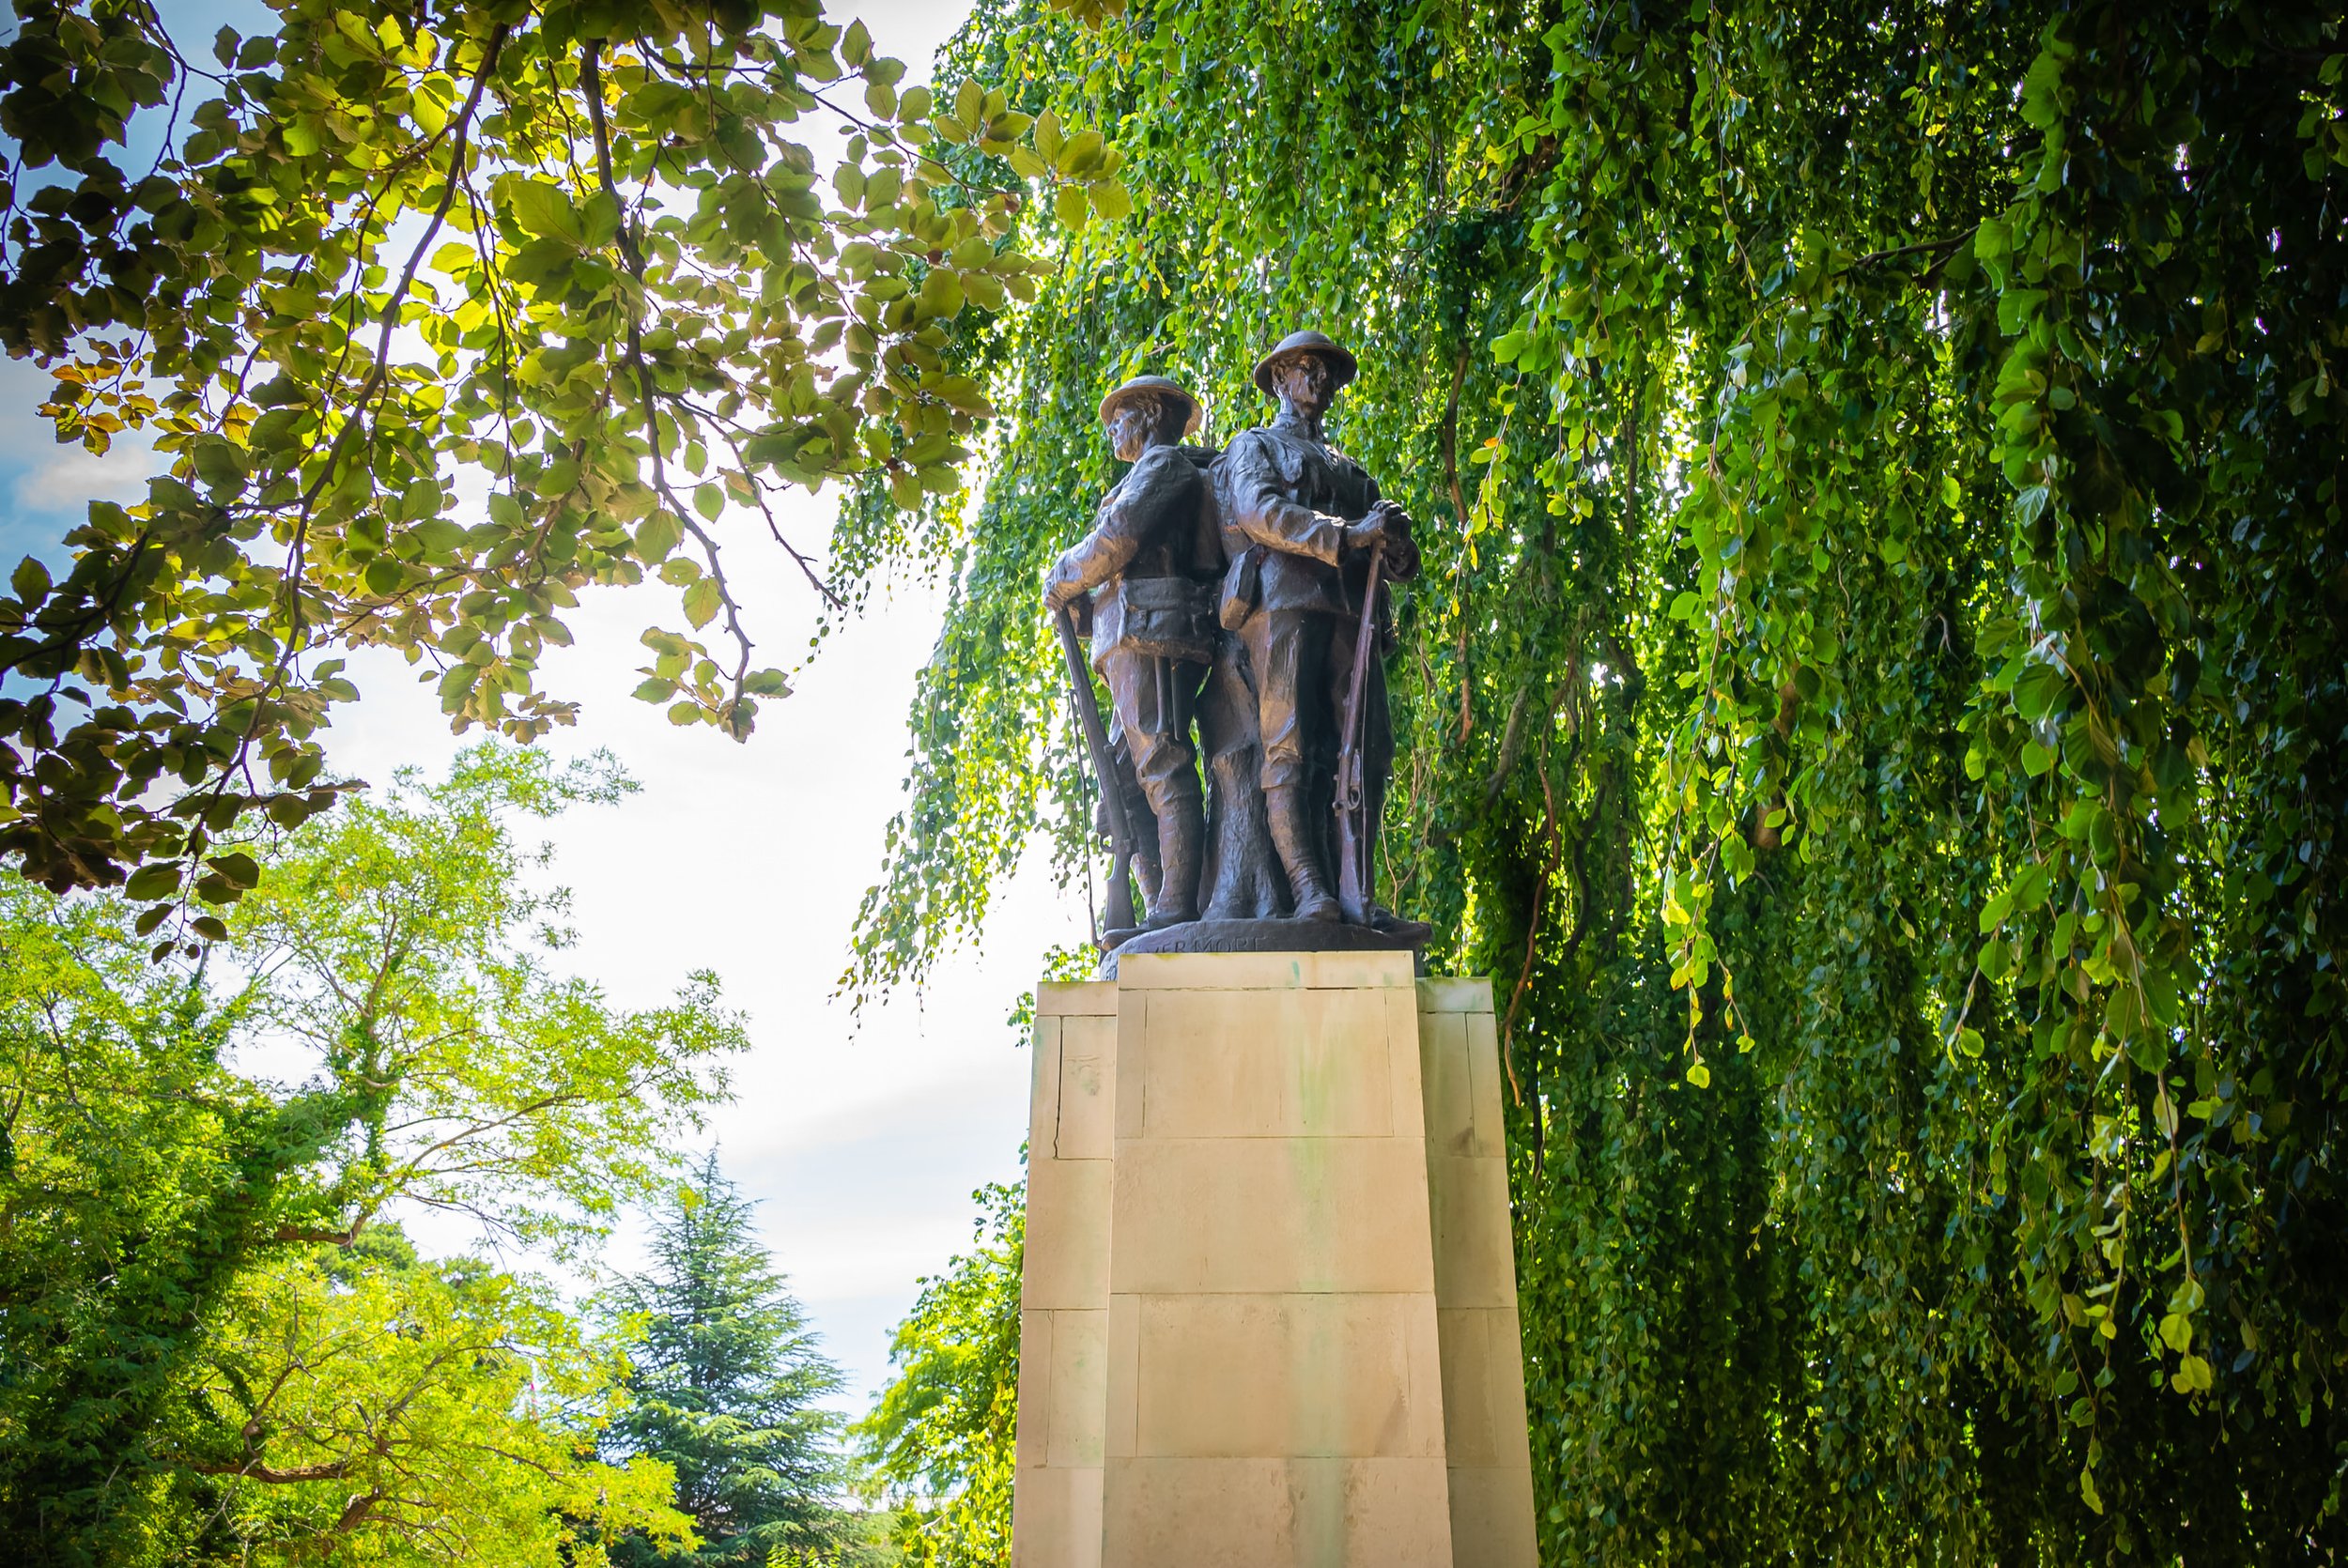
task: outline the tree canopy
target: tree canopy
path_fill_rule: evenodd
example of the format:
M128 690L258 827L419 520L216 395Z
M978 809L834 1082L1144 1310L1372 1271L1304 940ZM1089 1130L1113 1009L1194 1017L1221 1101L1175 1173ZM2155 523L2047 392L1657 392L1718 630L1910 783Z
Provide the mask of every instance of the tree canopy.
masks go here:
M760 665L720 548L749 533L797 556L816 593L839 598L779 529L774 494L862 476L873 525L951 491L984 393L943 358L959 320L1030 296L1037 268L1005 240L1032 179L1065 220L1124 210L1114 154L1097 132L1027 116L978 88L941 100L811 0L680 8L662 0L466 0L436 8L277 0L275 31L193 47L147 0L19 0L16 31L0 48L0 130L14 141L0 187L0 345L56 377L47 413L60 437L101 453L125 430L146 430L172 466L137 506L98 502L58 552L16 565L0 614L0 852L51 888L125 884L161 929L193 898L184 935L214 941L247 880L213 844L250 813L290 826L336 798L319 737L333 704L356 699L338 651L384 644L423 664L453 722L528 740L572 717L573 704L538 687L536 664L583 588L657 577L681 594L682 628L651 628L640 697L741 738L787 680ZM133 122L163 150L144 172L127 155ZM995 153L1021 171L994 185L965 178Z
M1113 475L1092 406L1122 376L1162 370L1205 394L1216 440L1260 418L1247 367L1282 332L1311 324L1347 337L1364 366L1335 419L1336 438L1418 517L1426 573L1403 597L1393 671L1401 750L1383 835L1383 899L1438 926L1437 968L1494 976L1508 1077L1518 1244L1544 1552L1554 1561L2329 1561L2341 1543L2342 966L2348 404L2330 366L2348 340L2348 94L2337 6L2232 4L1307 4L1301 0L1169 0L1089 22L1040 5L981 0L943 73L1112 135L1134 217L1037 243L1059 263L1036 300L953 346L998 408L988 486L954 555L955 600L913 714L913 794L858 939L861 984L912 976L967 931L1039 829L1073 868L1088 827L1035 585Z
M231 1561L322 1550L382 1563L578 1561L596 1534L687 1540L666 1464L596 1462L594 1435L625 1403L622 1357L595 1340L544 1284L471 1258L420 1259L393 1216L435 1211L480 1222L490 1238L578 1253L623 1204L657 1193L669 1175L668 1147L724 1089L720 1060L744 1041L706 975L688 980L672 1007L613 1010L590 985L548 974L545 945L563 942L560 898L529 891L513 820L617 794L626 786L606 760L564 771L539 754L492 746L469 751L440 784L408 774L391 792L308 824L258 862L257 884L206 962L153 964L119 896L58 898L17 878L0 882L0 1533L29 1560L70 1565ZM256 1061L296 1064L290 1087L257 1070Z

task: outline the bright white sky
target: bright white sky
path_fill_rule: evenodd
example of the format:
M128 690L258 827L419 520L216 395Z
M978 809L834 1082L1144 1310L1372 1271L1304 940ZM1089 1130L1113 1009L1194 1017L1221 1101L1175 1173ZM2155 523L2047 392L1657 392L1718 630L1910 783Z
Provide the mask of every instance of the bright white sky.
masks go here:
M678 626L672 590L650 585L591 595L570 621L578 644L545 660L547 688L585 701L580 724L546 743L559 758L608 746L644 788L622 807L584 809L551 825L556 880L573 889L579 945L566 958L623 1007L663 1003L689 969L715 968L732 1003L749 1013L755 1050L734 1067L738 1099L715 1119L725 1169L759 1205L763 1235L850 1380L841 1407L861 1413L887 1373L888 1330L914 1300L919 1280L968 1243L977 1185L1019 1178L1029 1057L1006 1021L1050 945L1082 940L1085 912L1039 875L1023 876L996 912L983 951L958 955L921 994L901 994L857 1023L830 992L845 964L855 908L879 869L883 830L901 801L912 681L935 638L943 593L937 584L904 584L795 675L796 695L766 706L754 739L739 746L703 727L681 731L628 694L647 655L637 637L657 616ZM24 362L0 361L0 557L49 554L94 496L136 500L152 457L127 443L102 461L54 445L33 411L48 381ZM362 656L352 667L364 700L344 710L329 746L338 770L377 781L410 761L438 772L456 746L429 687L394 656ZM805 656L817 605L795 567L739 528L728 568L754 614L763 660L794 669ZM860 8L880 46L925 76L933 52L967 11L967 0L879 0ZM199 48L224 20L253 29L251 4L163 0L185 48ZM802 497L785 525L802 548L823 545L832 507ZM611 1261L625 1265L635 1249L624 1235Z

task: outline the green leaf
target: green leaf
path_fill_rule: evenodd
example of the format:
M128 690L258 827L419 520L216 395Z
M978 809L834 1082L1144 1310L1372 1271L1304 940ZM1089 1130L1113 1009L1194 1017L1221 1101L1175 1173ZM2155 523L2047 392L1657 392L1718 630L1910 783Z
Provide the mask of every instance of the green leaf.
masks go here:
M191 451L194 466L200 478L217 491L228 491L240 487L247 475L242 455L238 449L226 441L211 439L200 442Z
M683 608L688 623L697 629L708 624L718 614L722 603L721 592L716 577L703 576L689 586L683 595Z
M142 867L130 877L125 887L125 896L136 902L165 898L176 892L180 883L181 868L177 862L163 861Z
M573 248L584 245L586 229L580 215L564 191L550 184L528 179L515 179L503 182L501 188L506 211L519 229L535 238L559 241Z
M959 314L965 303L964 293L958 274L948 268L934 268L923 280L919 297L920 313L924 317L950 318Z
M1087 129L1069 138L1054 160L1055 166L1063 177L1075 177L1088 172L1099 162L1105 142L1098 131Z
M664 510L655 510L640 524L634 538L634 553L645 565L657 565L674 550L683 538L683 529L677 519Z
M52 578L44 564L34 557L26 556L21 561L11 576L11 587L19 601L28 607L36 607L48 593L52 586Z
M250 855L241 852L230 852L209 858L208 864L237 887L249 889L256 885L259 879L259 866Z

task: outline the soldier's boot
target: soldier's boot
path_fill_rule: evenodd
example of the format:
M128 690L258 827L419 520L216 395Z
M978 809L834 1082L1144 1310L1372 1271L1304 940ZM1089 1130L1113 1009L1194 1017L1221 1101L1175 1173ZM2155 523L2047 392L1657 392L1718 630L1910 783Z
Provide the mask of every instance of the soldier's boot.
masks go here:
M1159 877L1145 928L1154 930L1194 921L1198 917L1197 898L1204 837L1203 808L1193 800L1166 811L1158 818Z
M1336 922L1342 918L1339 903L1329 890L1319 853L1318 838L1306 819L1306 792L1295 787L1282 787L1266 790L1268 827L1293 893L1293 918L1318 922Z

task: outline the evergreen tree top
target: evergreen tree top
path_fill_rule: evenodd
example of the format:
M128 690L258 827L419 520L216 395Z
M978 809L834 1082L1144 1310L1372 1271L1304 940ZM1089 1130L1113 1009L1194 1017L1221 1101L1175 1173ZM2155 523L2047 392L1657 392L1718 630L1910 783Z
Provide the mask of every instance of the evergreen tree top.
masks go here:
M663 1553L641 1539L614 1543L613 1560L629 1565L774 1561L784 1552L831 1552L848 1536L829 1499L844 1484L839 1415L817 1405L843 1383L755 1231L754 1205L723 1175L714 1151L655 1210L648 1268L621 1280L606 1298L631 1359L627 1384L634 1400L606 1434L607 1450L662 1460L676 1470L678 1506L693 1517L703 1543L696 1551Z

